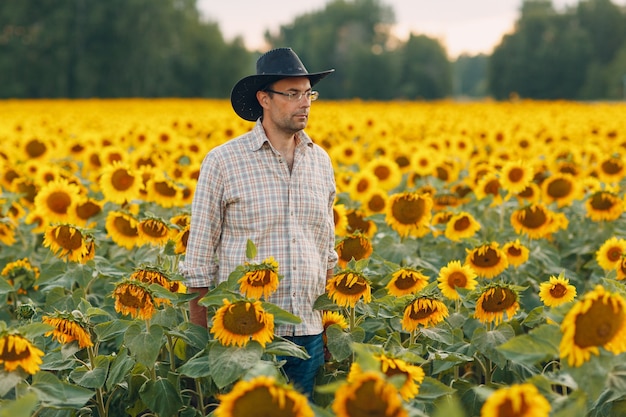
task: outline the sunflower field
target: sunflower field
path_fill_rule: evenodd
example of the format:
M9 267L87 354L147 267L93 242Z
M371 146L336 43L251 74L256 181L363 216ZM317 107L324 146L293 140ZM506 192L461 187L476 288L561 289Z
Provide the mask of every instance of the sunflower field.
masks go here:
M339 266L315 306L324 313L326 363L318 375L315 395L310 400L283 378L281 357L308 357L304 350L272 332L275 326L300 320L267 301L280 283L281 267L273 258L257 259L254 242L248 242L248 262L232 272L230 278L199 301L210 309L209 330L190 323L187 310L190 298L177 265L185 255L192 198L201 162L210 149L249 130L253 124L237 119L227 100L70 100L1 101L0 131L0 417L142 416L445 417L595 417L626 416L626 225L624 213L626 176L626 104L618 103L532 102L315 102L307 133L330 154L335 168L338 192L334 210Z

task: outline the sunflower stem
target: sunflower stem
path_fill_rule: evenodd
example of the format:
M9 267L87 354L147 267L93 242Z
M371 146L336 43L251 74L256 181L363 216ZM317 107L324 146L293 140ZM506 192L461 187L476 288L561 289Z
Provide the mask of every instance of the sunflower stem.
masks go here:
M167 347L169 355L170 365L170 369L173 373L174 372L176 371L175 362L174 348L174 344L172 340L172 336L168 334L167 337Z
M96 389L96 405L98 409L98 413L100 417L107 417L107 408L105 407L104 400L103 389L100 387ZM88 354L90 363L88 368L93 371L95 362L95 352L93 346L88 346L87 349Z
M195 378L194 380L196 388L196 392L198 400L198 409L200 412L203 417L205 413L204 397L202 389L202 384L199 378Z

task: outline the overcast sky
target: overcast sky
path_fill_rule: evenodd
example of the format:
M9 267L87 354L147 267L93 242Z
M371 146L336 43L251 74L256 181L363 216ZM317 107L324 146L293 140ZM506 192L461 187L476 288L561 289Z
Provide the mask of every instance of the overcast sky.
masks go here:
M381 3L393 7L396 19L395 33L404 41L410 32L427 35L439 39L446 48L450 57L454 58L463 52L474 54L482 52L490 53L504 34L512 30L514 23L518 16L522 0L382 0ZM248 0L197 0L198 7L208 20L218 22L221 32L228 41L237 36L242 36L248 49L266 50L263 41L263 35L266 30L277 32L280 26L291 23L296 16L313 11L323 10L328 0L309 0L305 1L277 0L252 1ZM569 5L576 5L578 0L552 0L555 7L560 10ZM626 4L626 0L612 0L617 4Z

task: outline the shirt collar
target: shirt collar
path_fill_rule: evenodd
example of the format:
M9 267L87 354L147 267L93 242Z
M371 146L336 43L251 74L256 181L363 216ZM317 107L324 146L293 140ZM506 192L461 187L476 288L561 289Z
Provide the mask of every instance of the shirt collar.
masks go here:
M266 135L264 129L262 125L261 118L258 118L251 132L252 134L250 145L250 149L253 151L259 150L266 142L269 144L269 140ZM312 146L313 143L310 137L303 131L299 131L296 135L298 136L299 142L298 146L303 144L309 147Z

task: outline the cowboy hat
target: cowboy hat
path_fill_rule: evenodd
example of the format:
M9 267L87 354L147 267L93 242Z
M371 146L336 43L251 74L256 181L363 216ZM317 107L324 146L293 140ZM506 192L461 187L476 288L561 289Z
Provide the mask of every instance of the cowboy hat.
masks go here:
M262 108L256 97L256 92L281 79L289 77L308 77L312 86L334 71L334 69L321 72L311 73L308 72L299 58L291 48L276 48L265 53L257 60L256 69L257 73L243 78L235 84L231 92L231 103L234 110L241 118L250 121L256 121L262 114Z

